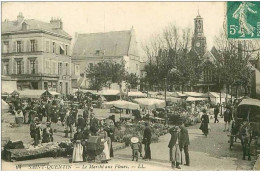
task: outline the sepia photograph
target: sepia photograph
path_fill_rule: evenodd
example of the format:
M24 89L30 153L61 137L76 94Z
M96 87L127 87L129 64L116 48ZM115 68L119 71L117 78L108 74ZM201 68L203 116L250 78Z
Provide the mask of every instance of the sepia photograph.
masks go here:
M260 1L183 2L31 2L15 2L1 1L1 171L162 171L256 171L260 171Z

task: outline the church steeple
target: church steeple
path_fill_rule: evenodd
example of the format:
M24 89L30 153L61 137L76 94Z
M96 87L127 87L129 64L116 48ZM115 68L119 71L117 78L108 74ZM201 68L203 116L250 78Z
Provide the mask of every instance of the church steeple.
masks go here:
M200 15L199 11L198 9L198 14L194 20L194 34L192 40L192 47L199 55L201 57L205 54L207 45L206 42L206 37L204 36L203 29L203 19Z

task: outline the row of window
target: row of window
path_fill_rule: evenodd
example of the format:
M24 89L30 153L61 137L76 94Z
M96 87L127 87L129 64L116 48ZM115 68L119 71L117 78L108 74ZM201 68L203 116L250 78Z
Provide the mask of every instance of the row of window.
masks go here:
M69 75L70 72L69 63L64 63L50 60L46 59L44 63L44 65L45 73L52 74L65 75Z
M50 53L54 53L62 55L69 55L69 47L68 45L58 44L54 42L46 41L46 52Z
M35 58L31 58L33 59L28 59L26 62L22 59L15 59L13 63L13 74L26 74L24 73L30 74L34 74L38 73L38 60ZM56 61L46 60L45 59L44 68L44 73L51 74L65 75L69 75L70 71L69 64L67 63L58 63L58 66L56 65L57 63ZM7 75L11 74L10 71L10 67L9 60L4 60L6 61L2 61L2 75ZM24 70L27 69L27 71Z
M63 55L69 55L69 47L68 45L64 45L58 44L54 42L50 43L50 41L46 41L46 52L51 53L53 53ZM27 44L27 52L34 52L38 51L37 46L37 40L29 40ZM24 46L24 41L16 41L14 42L13 51L16 52L23 52L25 51ZM8 53L10 52L10 48L9 41L4 41L3 44L2 52L4 53ZM57 50L58 48L58 52Z

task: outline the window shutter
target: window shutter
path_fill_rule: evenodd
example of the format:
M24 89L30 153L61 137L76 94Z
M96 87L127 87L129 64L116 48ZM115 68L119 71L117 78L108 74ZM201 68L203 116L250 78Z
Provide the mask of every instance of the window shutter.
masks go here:
M9 71L8 75L10 75L12 72L12 67L11 58L8 62L9 67L8 65L9 69L8 67Z
M16 71L17 68L16 65L16 60L13 60L13 74L14 74L18 73Z
M46 70L46 61L47 60L43 59L43 69L42 73L47 73Z
M17 52L17 51L16 48L17 50L16 45L16 41L14 41L13 44L13 52Z
M37 40L35 40L35 51L38 51L38 47Z
M31 60L27 59L27 67L26 65L27 70L27 74L30 74L30 61Z
M54 43L50 42L50 53L53 53L53 44Z
M69 57L70 53L70 45L68 45L67 50L67 54Z
M56 43L56 54L59 54L60 50L60 47L58 43Z
M21 63L21 73L24 74L25 74L25 67L24 60L22 60Z
M56 62L54 61L52 62L53 70L53 74L55 74L55 72L56 66L55 68L56 64L55 66Z
M56 61L55 64L55 74L58 74L58 61Z
M26 51L24 49L24 41L21 41L21 52L22 52Z
M35 72L37 75L38 71L38 59L36 59L35 62Z
M30 40L28 40L26 45L27 51L28 52L32 51L29 49L31 49L30 44Z

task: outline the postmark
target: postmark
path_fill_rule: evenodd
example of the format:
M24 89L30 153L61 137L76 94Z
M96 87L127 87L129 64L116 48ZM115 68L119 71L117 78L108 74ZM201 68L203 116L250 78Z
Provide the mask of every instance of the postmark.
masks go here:
M227 30L228 38L233 39L259 39L260 37L260 2L244 2L230 1L228 2L227 3Z

